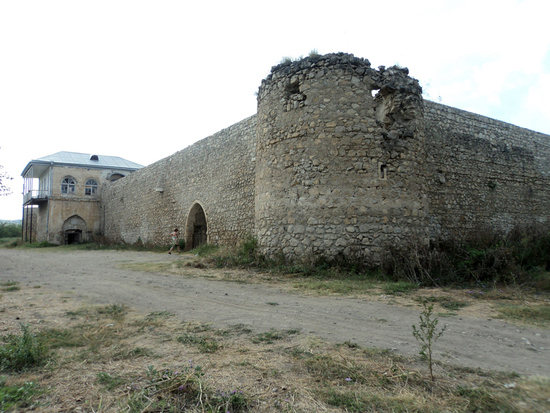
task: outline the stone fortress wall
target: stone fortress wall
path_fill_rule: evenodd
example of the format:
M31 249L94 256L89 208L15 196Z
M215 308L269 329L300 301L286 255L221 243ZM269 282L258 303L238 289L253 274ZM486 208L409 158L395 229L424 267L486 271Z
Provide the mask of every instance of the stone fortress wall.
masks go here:
M475 114L432 102L424 101L424 116L426 128L426 180L429 189L430 229L431 237L460 236L476 229L489 229L506 232L516 225L527 226L550 221L550 136Z
M275 66L259 88L257 114L114 183L104 190L102 198L103 230L105 237L116 241L167 244L173 226L183 228L188 248L206 224L205 241L216 244L232 244L249 235L255 236L262 252L270 255L282 253L286 258L353 256L376 261L384 247L410 242L426 242L440 236L460 235L474 228L510 229L513 225L548 222L550 217L550 136L541 134L481 116L423 100L418 82L409 76L407 69L397 67L372 69L368 60L340 53L312 57Z
M196 143L176 153L111 184L102 194L103 233L107 238L118 242L135 243L139 241L150 244L165 245L169 244L169 235L176 226L186 238L186 245L191 246L195 219L204 212L208 228L208 242L218 244L234 243L254 232L254 165L256 117L253 116Z

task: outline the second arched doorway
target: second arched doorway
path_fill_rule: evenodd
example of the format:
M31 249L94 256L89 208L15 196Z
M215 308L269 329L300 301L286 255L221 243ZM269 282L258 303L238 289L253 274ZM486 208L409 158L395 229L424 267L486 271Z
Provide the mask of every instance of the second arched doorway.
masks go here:
M207 243L208 239L207 224L206 216L203 207L199 203L195 203L189 211L186 227L186 250L190 250Z

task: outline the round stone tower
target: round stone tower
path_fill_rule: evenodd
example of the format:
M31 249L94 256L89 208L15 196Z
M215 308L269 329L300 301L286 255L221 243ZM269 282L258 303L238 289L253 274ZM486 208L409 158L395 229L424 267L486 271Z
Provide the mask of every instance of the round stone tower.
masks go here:
M408 76L408 69L396 67L372 69L369 61L349 54L338 53L321 56L313 56L273 67L270 75L263 80L258 93L255 220L259 248L269 256L283 254L287 259L348 258L374 263L379 261L381 251L389 245L398 246L409 241L424 242L428 239L427 206L423 167L425 156L421 88L416 80Z

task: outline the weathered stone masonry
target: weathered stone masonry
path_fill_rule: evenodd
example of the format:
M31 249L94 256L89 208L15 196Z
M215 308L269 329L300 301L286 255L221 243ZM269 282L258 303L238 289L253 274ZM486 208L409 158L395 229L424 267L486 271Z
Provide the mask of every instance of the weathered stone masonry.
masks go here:
M197 209L205 212L208 228L208 243L234 243L248 234L252 235L254 231L253 205L254 201L254 163L256 119L251 117L198 142L191 146L134 173L114 183L104 193L102 205L104 217L104 235L112 240L133 243L139 241L161 245L168 244L170 232L177 226L185 235L187 245L192 246L192 231ZM189 224L191 230L184 231Z
M505 231L509 230L515 225L530 225L548 222L550 215L550 137L546 135L464 111L431 102L425 101L424 117L426 122L427 177L430 217L430 231L432 237L451 235L457 236L465 234L476 228L486 228Z
M307 58L275 67L259 88L257 114L112 184L102 196L104 233L107 238L132 243L139 241L167 245L169 232L176 226L184 230L188 246L207 239L209 243L232 244L250 234L256 237L262 251L268 255L281 253L290 258L317 256L354 256L376 261L384 246L404 243L411 239L427 242L431 238L463 234L474 228L487 227L506 230L515 225L548 222L550 215L550 137L488 118L423 100L418 82L407 75L409 70L397 67L372 69L368 60L341 53Z

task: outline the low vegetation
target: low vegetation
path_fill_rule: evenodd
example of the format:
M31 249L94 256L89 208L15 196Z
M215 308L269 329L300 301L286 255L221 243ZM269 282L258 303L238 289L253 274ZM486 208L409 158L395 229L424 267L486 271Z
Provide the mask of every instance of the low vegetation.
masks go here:
M21 224L13 223L15 222L0 221L0 246L9 246L13 247L19 245L21 237L22 231Z
M22 319L29 319L46 310L41 322L33 325L8 324L8 333L0 338L4 359L7 352L19 355L3 365L0 372L0 411L177 412L363 412L367 411L454 412L522 412L545 411L550 396L549 379L520 377L516 374L450 366L433 360L434 382L422 364L423 358L400 356L387 349L366 348L349 341L333 345L296 330L256 332L244 325L232 325L220 330L210 325L177 320L172 313L163 310L141 315L125 305L83 306L71 295L51 296L47 291L25 288L5 293L0 303L8 297L12 306L6 309L5 320L12 320L15 313Z
M522 285L534 287L540 290L550 291L550 226L545 225L523 228L517 227L505 235L488 230L480 229L462 240L454 239L436 242L431 245L424 245L420 242L412 242L408 248L388 248L382 267L383 273L394 280L404 280L424 286L467 286Z
M13 223L15 222L0 221L0 239L13 238L17 237L21 237L22 229L22 228L21 224Z
M236 248L218 247L211 245L205 245L193 251L194 254L205 259L217 268L252 268L273 274L282 274L311 279L311 289L320 280L324 286L328 282L344 280L351 283L385 282L388 295L397 292L405 293L420 287L455 287L468 288L472 287L484 289L503 285L527 287L546 292L550 291L550 229L547 225L530 228L517 228L505 235L480 230L461 241L456 239L425 245L417 241L412 241L409 247L398 249L389 246L380 266L373 266L359 259L354 260L346 257L337 257L329 261L323 257L309 257L300 262L288 262L282 255L269 258L258 254L256 239L249 238Z
M21 324L22 333L19 335L13 334L9 334L3 337L3 344L0 348L0 370L20 372L38 366L46 364L48 360L49 350L35 335L31 333L27 325Z

